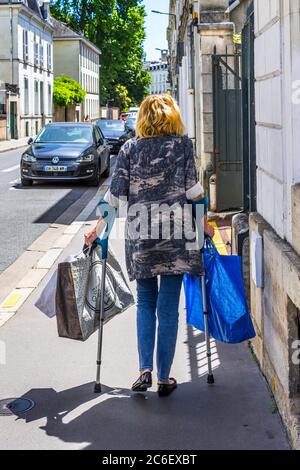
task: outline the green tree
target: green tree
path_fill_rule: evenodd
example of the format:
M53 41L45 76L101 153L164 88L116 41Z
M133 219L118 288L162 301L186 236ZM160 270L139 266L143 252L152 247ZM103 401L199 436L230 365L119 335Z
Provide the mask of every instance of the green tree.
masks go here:
M100 91L101 104L105 105L108 99L112 100L113 104L118 106L120 102L120 87L125 87L132 104L137 104L148 94L148 86L151 80L149 73L143 69L143 60L144 54L143 45L145 37L145 28L144 23L146 14L142 0L52 0L51 11L53 16L67 24L76 31L82 33L101 50Z
M72 105L79 104L85 100L86 93L79 83L68 76L60 76L55 78L53 88L53 102L58 106L65 108L65 114L67 117L67 107Z
M115 88L115 93L114 104L119 108L121 112L125 112L129 110L130 105L132 104L132 100L131 99L128 95L128 91L126 87L123 85L118 84Z
M53 100L56 105L63 107L65 107L83 102L86 95L86 93L83 89L80 84L68 76L59 76L54 80L53 93Z

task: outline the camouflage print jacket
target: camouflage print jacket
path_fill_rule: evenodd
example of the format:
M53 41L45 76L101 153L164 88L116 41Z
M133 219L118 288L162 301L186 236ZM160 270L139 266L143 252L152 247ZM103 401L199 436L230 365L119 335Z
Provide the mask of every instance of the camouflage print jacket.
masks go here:
M130 279L138 279L149 278L162 274L180 274L187 273L198 274L202 272L201 257L199 247L195 242L195 229L191 220L191 211L187 209L191 206L187 201L194 199L203 193L203 189L198 181L196 172L192 141L186 136L182 137L174 136L157 136L152 138L131 139L124 144L119 153L114 171L110 188L104 198L111 206L118 207L127 203L127 214L125 243L127 268Z

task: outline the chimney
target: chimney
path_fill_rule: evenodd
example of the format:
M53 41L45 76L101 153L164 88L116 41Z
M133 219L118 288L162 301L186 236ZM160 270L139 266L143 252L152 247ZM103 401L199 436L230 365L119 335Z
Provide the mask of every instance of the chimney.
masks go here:
M49 20L50 16L50 0L42 0L41 8L41 12L44 20L47 21Z

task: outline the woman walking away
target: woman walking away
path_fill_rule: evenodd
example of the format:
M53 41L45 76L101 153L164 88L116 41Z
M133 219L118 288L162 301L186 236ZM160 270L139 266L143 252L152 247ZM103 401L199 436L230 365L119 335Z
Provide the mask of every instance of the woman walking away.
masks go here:
M136 138L127 141L120 150L109 191L105 195L101 207L107 205L117 208L127 203L126 242L126 261L129 278L137 281L137 335L140 375L132 387L133 391L144 392L152 386L153 356L156 332L156 319L158 320L157 337L157 358L158 392L159 396L169 395L177 386L176 380L169 377L175 351L178 326L178 310L183 274L188 273L199 275L202 271L200 249L186 233L185 219L182 215L188 202L203 199L203 189L197 179L192 142L184 133L184 127L178 106L170 95L154 95L145 99L140 108L136 128ZM95 229L85 235L85 243L91 244L104 227L104 220L100 218ZM214 231L204 217L204 230L208 236L213 236ZM137 213L139 217L137 224Z

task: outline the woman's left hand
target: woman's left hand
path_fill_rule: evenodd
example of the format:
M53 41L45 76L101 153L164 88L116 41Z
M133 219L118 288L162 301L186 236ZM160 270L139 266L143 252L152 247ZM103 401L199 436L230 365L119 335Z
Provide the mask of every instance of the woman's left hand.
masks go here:
M90 246L96 239L97 238L96 227L94 229L84 235L84 239L85 245Z

